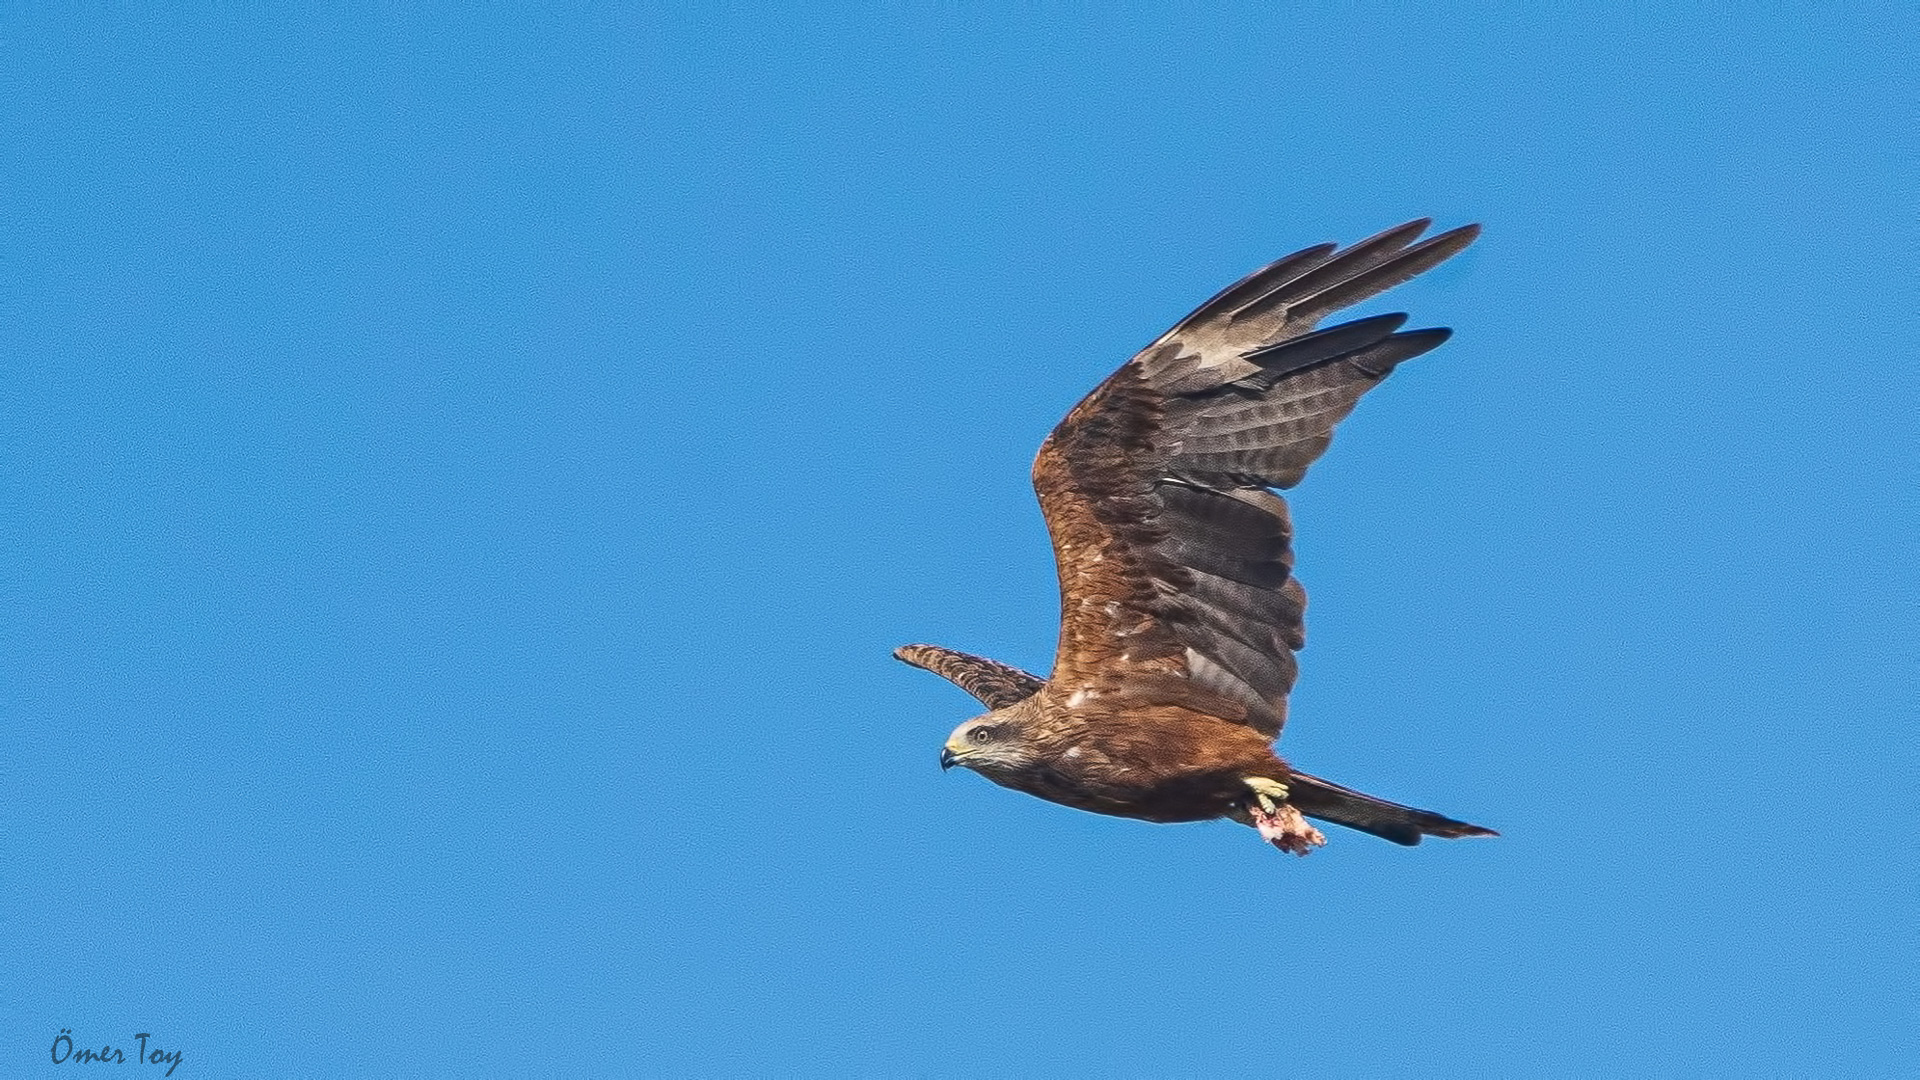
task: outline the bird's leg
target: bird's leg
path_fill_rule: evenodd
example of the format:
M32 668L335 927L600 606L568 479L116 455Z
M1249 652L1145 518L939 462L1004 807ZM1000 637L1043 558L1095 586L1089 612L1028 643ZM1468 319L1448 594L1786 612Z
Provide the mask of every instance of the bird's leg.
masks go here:
M1270 815L1278 809L1276 804L1286 801L1290 790L1282 783L1265 777L1250 777L1243 781L1255 794L1257 803L1262 810Z
M1263 839L1284 851L1302 856L1325 843L1324 835L1308 823L1298 810L1285 801L1289 793L1285 784L1263 777L1251 777L1244 780L1255 796L1247 811Z

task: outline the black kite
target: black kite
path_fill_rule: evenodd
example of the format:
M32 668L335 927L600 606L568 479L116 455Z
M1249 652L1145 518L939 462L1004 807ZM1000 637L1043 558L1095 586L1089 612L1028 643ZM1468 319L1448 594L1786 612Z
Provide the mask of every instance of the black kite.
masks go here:
M1320 319L1414 277L1465 248L1479 232L1471 225L1415 242L1430 222L1421 219L1343 249L1327 243L1286 256L1219 293L1130 360L1077 405L1042 444L1032 478L1055 548L1062 598L1062 625L1052 676L1046 680L997 662L928 644L901 647L896 656L954 681L993 710L956 728L942 752L942 766L963 765L1002 785L1087 811L1161 823L1230 818L1251 825L1280 849L1303 855L1325 840L1302 814L1409 845L1431 837L1491 836L1492 830L1378 799L1295 770L1274 754L1303 642L1304 591L1293 576L1288 505L1270 488L1291 488L1327 447L1334 425L1400 362L1433 349L1449 337L1448 329L1401 330L1405 314L1374 316L1315 331Z

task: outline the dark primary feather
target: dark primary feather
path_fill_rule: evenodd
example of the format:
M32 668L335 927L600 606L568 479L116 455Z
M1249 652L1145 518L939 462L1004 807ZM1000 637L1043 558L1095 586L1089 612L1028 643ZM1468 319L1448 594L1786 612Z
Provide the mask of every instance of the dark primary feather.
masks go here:
M1331 360L1351 355L1375 345L1390 336L1406 322L1408 316L1403 313L1393 313L1349 322L1246 352L1242 357L1259 365L1262 370L1239 381L1245 389L1266 390L1286 375Z
M1230 318L1237 322L1259 318L1278 308L1289 308L1323 292L1340 286L1381 265L1405 256L1408 243L1428 227L1431 219L1417 219L1358 242L1297 274L1275 281L1262 293L1230 309Z
M1408 280L1446 260L1470 244L1480 234L1478 225L1468 225L1433 237L1402 250L1370 256L1354 264L1350 273L1309 283L1295 283L1289 291L1304 294L1287 300L1288 317L1298 323L1316 322L1327 314L1351 306Z

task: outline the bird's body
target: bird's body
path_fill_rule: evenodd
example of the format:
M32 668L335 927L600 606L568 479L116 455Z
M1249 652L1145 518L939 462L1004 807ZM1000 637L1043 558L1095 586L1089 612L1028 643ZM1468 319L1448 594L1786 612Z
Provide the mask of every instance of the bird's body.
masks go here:
M991 763L975 765L976 770L1005 786L1082 810L1161 823L1195 822L1227 816L1247 795L1246 776L1267 776L1283 782L1288 771L1273 753L1270 742L1242 725L1227 722L1184 705L1113 702L1051 709L1045 700L1028 699L993 717L990 723L1032 726L1032 748L1045 767L995 769ZM1051 720L1038 722L1049 711Z
M1293 653L1303 645L1304 592L1292 574L1291 525L1285 502L1268 488L1292 486L1326 447L1334 424L1397 363L1439 345L1445 330L1398 332L1405 316L1377 316L1314 332L1319 318L1409 278L1466 246L1478 230L1468 227L1412 244L1427 222L1395 228L1340 252L1326 244L1282 258L1219 294L1109 377L1070 412L1041 446L1032 475L1053 541L1061 584L1063 621L1053 674L1046 681L1005 665L934 646L906 646L895 654L955 681L994 710L957 728L941 757L1008 787L1084 810L1160 823L1230 818L1256 827L1272 844L1302 854L1324 841L1301 812L1408 844L1425 836L1491 835L1489 830L1373 798L1290 769L1273 751L1297 669Z

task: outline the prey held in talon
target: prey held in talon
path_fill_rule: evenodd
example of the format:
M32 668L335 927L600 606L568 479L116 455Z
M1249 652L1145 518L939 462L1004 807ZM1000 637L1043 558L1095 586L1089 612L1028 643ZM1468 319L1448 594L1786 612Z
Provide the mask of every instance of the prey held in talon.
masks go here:
M1451 335L1443 328L1404 330L1404 314L1377 315L1319 329L1321 319L1429 270L1466 247L1479 233L1472 224L1421 239L1430 222L1419 219L1344 248L1325 243L1288 255L1226 288L1125 363L1071 410L1041 445L1031 475L1052 539L1061 584L1062 616L1055 664L1048 680L993 660L933 645L903 645L894 655L957 683L990 710L956 728L941 751L941 767L963 766L1000 785L1090 812L1164 823L1228 819L1253 827L1270 845L1303 856L1326 841L1309 817L1412 846L1425 837L1497 836L1489 829L1368 795L1298 770L1275 754L1304 641L1305 592L1294 574L1290 510L1275 490L1292 488L1327 447L1335 425L1400 363L1434 349Z

